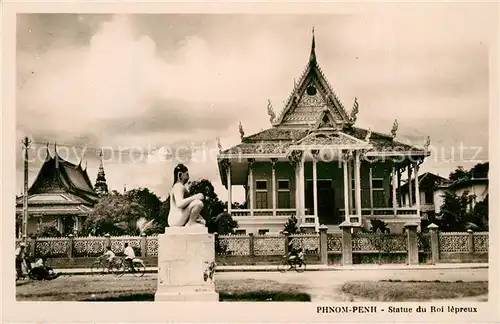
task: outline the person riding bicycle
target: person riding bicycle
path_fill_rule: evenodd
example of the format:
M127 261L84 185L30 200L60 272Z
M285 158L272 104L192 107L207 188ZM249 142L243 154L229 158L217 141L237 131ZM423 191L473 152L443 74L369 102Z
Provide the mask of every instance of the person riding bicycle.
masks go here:
M107 246L107 250L102 256L106 261L108 264L108 266L112 264L112 262L115 257L115 253L112 251L110 246Z
M301 247L296 248L293 244L289 244L289 248L288 261L290 264L295 263L296 263L300 260L302 260L303 255Z
M133 273L134 271L135 273L135 269L133 265L133 260L135 257L135 253L132 247L127 243L125 243L125 247L124 251L125 257L125 261L131 269Z

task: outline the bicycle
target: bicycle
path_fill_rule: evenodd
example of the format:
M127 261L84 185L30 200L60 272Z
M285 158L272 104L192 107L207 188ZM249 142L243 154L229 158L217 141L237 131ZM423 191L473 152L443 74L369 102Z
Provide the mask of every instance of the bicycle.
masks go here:
M129 263L125 262L125 258L120 258L119 261L119 269L117 272L117 276L123 276L127 270L131 272L132 272L133 275L137 277L141 277L145 275L146 269L143 260L139 259L140 258L135 258L132 260L133 266L135 271L132 271L132 270Z
M91 274L94 275L103 275L110 272L117 276L119 276L121 272L122 262L121 260L115 257L110 261L105 260L102 256L98 257L96 261L91 265Z
M283 273L294 268L296 272L301 273L306 270L306 264L304 258L304 254L303 252L299 252L299 253L296 257L292 258L291 258L289 254L284 255L284 260L281 261L278 265L278 271L282 273Z

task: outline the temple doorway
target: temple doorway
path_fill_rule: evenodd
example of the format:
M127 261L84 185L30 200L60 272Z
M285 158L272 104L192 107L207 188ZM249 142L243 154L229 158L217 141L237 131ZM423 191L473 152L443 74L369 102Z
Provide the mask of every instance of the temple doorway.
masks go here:
M336 225L340 224L337 209L335 205L335 191L333 187L333 181L330 179L317 179L317 191L318 195L317 199L319 224L327 225ZM310 211L309 214L310 215L314 214L314 203L313 181L309 179L306 182L306 208Z

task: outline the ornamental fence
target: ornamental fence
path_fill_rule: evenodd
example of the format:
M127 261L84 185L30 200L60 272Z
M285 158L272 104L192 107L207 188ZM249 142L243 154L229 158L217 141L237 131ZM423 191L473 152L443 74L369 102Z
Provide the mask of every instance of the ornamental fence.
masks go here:
M217 262L224 264L254 264L256 260L262 263L273 263L289 251L289 246L301 247L310 263L338 263L346 265L355 263L390 262L400 262L410 264L422 262L478 262L477 256L483 256L479 262L487 260L489 232L439 232L436 225L431 224L427 233L417 233L416 227L410 227L402 234L363 233L354 231L351 227L343 227L341 232L327 233L326 228L321 228L319 234L273 235L215 235L215 247ZM118 255L122 255L126 241L133 248L138 256L156 260L158 253L158 241L156 236L132 236L74 237L70 234L67 238L42 238L30 239L28 243L30 256L57 259L91 258L102 255L108 246ZM16 239L16 248L21 241Z

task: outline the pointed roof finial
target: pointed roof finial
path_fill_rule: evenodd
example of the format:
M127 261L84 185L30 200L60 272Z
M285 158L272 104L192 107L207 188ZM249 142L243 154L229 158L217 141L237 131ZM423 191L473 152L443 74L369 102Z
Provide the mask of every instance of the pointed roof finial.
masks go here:
M315 42L314 25L312 28L312 41L310 57L310 62L316 62L315 46Z
M397 118L396 120L395 118L392 129L391 130L391 134L393 138L395 138L397 134L398 126Z
M424 150L427 151L428 151L430 144L430 136L427 136L427 138L424 144Z
M354 124L355 123L357 119L357 115L359 111L359 105L357 99L357 97L355 97L354 100L353 107L351 111L350 118L350 123Z
M271 124L272 124L274 120L276 117L276 116L272 107L271 101L272 100L268 99L268 104L267 108L268 114L269 115Z
M240 120L239 127L239 131L241 140L243 140L243 138L245 134L243 128L243 126Z
M220 141L220 137L217 137L216 140L217 140L217 144L219 152L220 153L221 153L223 149Z

